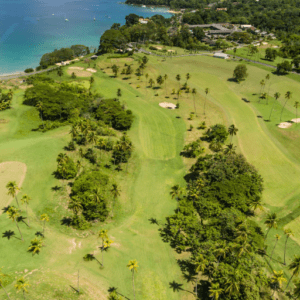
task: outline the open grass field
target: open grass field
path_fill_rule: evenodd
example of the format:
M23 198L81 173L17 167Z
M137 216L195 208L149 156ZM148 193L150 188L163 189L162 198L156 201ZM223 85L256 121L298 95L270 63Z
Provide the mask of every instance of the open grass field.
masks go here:
M292 61L292 59L284 58L277 56L274 61L272 61L265 59L265 52L267 48L272 48L277 46L275 41L266 42L269 43L266 45L258 46L258 53L251 55L247 47L239 48L238 48L234 54L234 50L230 50L226 51L226 53L238 56L244 58L249 59L263 63L275 66L276 67L278 63L281 63L286 60L290 62ZM275 49L278 50L278 48Z
M130 259L137 259L140 267L135 278L137 299L180 299L185 300L194 299L193 295L187 291L173 292L169 285L172 280L184 284L183 288L192 292L192 287L184 281L176 261L177 256L168 244L162 242L158 232L158 226L150 223L149 218L155 218L160 222L176 208L176 202L169 197L170 186L178 183L184 187L183 176L188 168L195 160L183 159L179 155L184 144L199 137L203 132L196 129L200 122L205 120L208 126L217 123L228 125L234 123L239 130L233 142L251 163L255 165L265 180L264 202L266 210L259 215L258 220L262 224L267 211L276 211L280 219L280 229L270 231L268 242L272 248L274 233L283 234L282 227L290 227L295 233L295 237L289 242L287 261L300 252L300 212L298 200L300 195L300 159L297 153L300 145L300 125L293 124L289 129L280 129L275 125L279 123L281 105L284 101L284 95L288 90L293 93L283 113L283 122L295 118L294 101L300 97L299 82L287 77L279 77L271 74L270 85L265 86L271 96L277 91L282 95L275 106L271 121L267 122L274 98L269 97L269 104L264 100L258 104L259 82L269 73L265 70L247 64L249 77L239 85L230 79L237 63L213 58L200 56L168 59L164 61L160 58L148 56L149 60L145 73L155 80L158 75L168 74L167 82L157 89L146 88L145 75L139 80L137 76L112 78L111 60L104 57L99 57L95 67L93 61L90 66L83 62L78 62L72 66L98 69L91 89L109 98L115 97L118 87L122 90L121 101L134 112L135 120L129 134L135 148L134 155L129 165L128 174L111 173L120 184L122 192L115 218L102 225L96 224L91 231L84 234L60 225L60 218L66 214L66 199L64 191L55 192L51 189L62 184L51 175L56 168L55 159L70 139L68 126L44 133L33 131L40 123L36 109L22 105L23 90L15 93L13 104L13 109L0 113L0 118L9 121L0 125L0 162L17 161L27 164L27 172L21 193L28 193L32 198L30 209L31 229L21 225L25 241L0 239L0 266L4 266L3 271L9 274L6 287L13 299L22 299L21 294L17 295L13 286L14 278L26 275L31 284L30 299L106 299L109 287L117 287L119 292L133 300L130 271L125 267ZM185 82L185 73L190 73L191 78L188 82L191 88L197 88L196 102L197 118L188 121L190 113L194 111L192 94L183 93L180 97L180 110L162 109L158 104L164 101L177 103L177 96L170 94L173 88L178 89L179 84L175 79L176 73L181 75L181 85ZM113 247L105 254L105 268L100 270L96 262L84 262L82 258L85 254L93 252L99 258L101 254L98 248L100 242L93 233L101 227L108 229L110 238L114 241ZM32 257L26 250L35 232L43 228L38 216L45 212L50 214L50 221L46 228L45 246L39 256ZM11 222L3 214L0 218L0 230L16 230ZM77 297L70 286L75 286L79 269L83 294ZM135 70L139 56L134 56L135 60L128 62L127 58L118 58L117 64L121 67L130 62ZM283 237L278 244L274 258L282 261L284 241ZM54 72L49 75L59 81L66 80L75 82L66 72L60 79ZM207 86L210 90L207 98L206 115L203 114L205 95L204 90ZM87 77L77 77L76 82L87 84ZM195 128L191 131L187 131L191 123ZM281 265L274 265L275 269L282 269ZM250 102L246 103L241 98L247 98ZM0 299L5 293L0 290Z

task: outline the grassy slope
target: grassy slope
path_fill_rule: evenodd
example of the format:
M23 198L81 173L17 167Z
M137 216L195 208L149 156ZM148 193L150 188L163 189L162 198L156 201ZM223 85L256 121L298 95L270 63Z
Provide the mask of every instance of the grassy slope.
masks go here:
M123 93L121 100L135 113L136 119L130 134L136 148L133 160L129 167L130 175L120 178L123 194L120 201L122 205L115 222L110 222L106 225L116 245L105 256L105 269L100 271L96 263L82 263L82 256L91 251L95 251L100 243L94 236L83 239L67 231L63 231L54 220L50 225L46 241L47 246L40 255L33 258L25 252L34 231L23 227L26 242L0 240L0 246L4 251L0 263L10 273L27 269L39 269L28 278L32 282L35 299L44 299L41 291L50 291L52 285L57 288L52 298L73 299L72 293L66 287L69 283L75 284L77 268L81 270L82 285L92 298L101 299L109 286L117 286L120 292L130 297L131 293L130 273L125 267L129 259L138 259L140 268L135 281L139 299L184 299L189 293L172 293L168 283L174 280L183 282L173 252L168 245L163 243L158 234L156 225L151 225L148 219L153 217L160 221L175 208L175 204L168 195L170 187L176 183L184 184L182 177L186 168L178 154L182 148L184 136L189 141L200 135L196 130L185 134L186 128L185 121L196 126L203 118L204 89L209 86L210 90L206 121L209 125L218 122L228 125L234 123L239 129L237 138L239 149L259 170L265 180L264 200L268 209L278 211L284 225L294 218L288 218L290 212L294 211L297 218L297 197L300 193L297 181L299 173L299 159L296 154L299 141L299 131L295 126L285 131L277 128L279 106L274 112L274 119L267 123L255 116L260 115L267 116L271 105L255 103L260 81L267 74L265 70L249 66L249 78L240 85L227 80L232 74L236 63L205 57L192 57L176 59L168 59L164 63L158 58L151 57L147 71L152 78L165 73L170 76L167 82L168 96L171 89L178 86L174 76L179 73L183 77L188 71L191 75L190 85L197 88L197 111L200 117L193 121L186 121L193 108L193 102L190 95L182 94L181 99L181 107L179 111L170 111L158 107L158 103L165 100L175 102L172 96L166 100L164 88L156 91L144 88L145 82L140 83L134 75L130 80L113 79L101 72L95 74L94 88L109 97L115 97L117 88L121 88ZM40 213L57 205L60 209L56 194L49 189L59 183L50 174L55 168L55 158L69 139L65 128L42 134L28 130L38 124L37 114L32 108L20 106L21 94L15 99L13 110L2 113L3 118L9 118L11 122L7 124L5 133L1 134L1 161L11 160L15 159L27 163L28 173L24 183L24 191L33 197L31 215ZM294 91L293 100L298 98L298 83L288 78L272 76L270 94L279 91L282 95L288 90ZM284 113L284 118L290 119L294 117L292 99ZM12 224L2 217L0 221L1 228L12 229ZM290 243L288 258L290 259L298 248L295 244ZM282 238L275 254L277 258L281 257L283 242ZM33 228L40 231L41 225L37 220L33 220ZM109 66L110 62L104 59L98 63L102 66ZM253 103L245 104L240 97L248 97ZM297 220L288 225L299 227ZM77 246L72 250L72 245L75 241ZM192 160L185 160L188 166ZM137 89L137 83L143 88ZM178 113L182 118L175 118ZM270 237L276 233L271 231ZM300 233L294 238L299 239ZM157 92L159 97L153 96Z

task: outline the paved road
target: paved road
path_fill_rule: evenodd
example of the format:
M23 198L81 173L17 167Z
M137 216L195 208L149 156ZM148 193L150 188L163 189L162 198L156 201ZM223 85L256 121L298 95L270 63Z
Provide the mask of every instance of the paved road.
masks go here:
M8 75L0 75L0 81L3 80L7 80L21 77L25 77L37 74L46 72L57 68L58 67L54 67L52 68L39 71L35 71L30 73L26 73L24 72Z

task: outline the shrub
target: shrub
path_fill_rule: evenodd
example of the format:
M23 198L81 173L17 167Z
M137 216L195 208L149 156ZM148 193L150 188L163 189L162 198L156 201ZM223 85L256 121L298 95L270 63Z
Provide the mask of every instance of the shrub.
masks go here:
M27 69L26 68L24 72L26 73L30 73L35 71L34 70L33 68L28 68Z
M225 142L229 134L226 127L224 125L220 124L216 124L216 125L211 126L206 132L202 138L204 140L208 142L210 142L214 140L217 140L223 143Z
M91 226L92 225L88 222L86 220L83 215L74 215L74 216L71 221L71 226L76 229L81 230L85 230L90 228Z
M66 158L64 162L60 163L58 163L57 171L56 172L56 176L61 179L71 179L76 177L78 171L77 167L72 158L66 156Z
M205 150L205 148L201 146L200 140L199 140L192 142L184 146L183 151L180 153L184 156L190 158L194 158L198 156L204 152Z

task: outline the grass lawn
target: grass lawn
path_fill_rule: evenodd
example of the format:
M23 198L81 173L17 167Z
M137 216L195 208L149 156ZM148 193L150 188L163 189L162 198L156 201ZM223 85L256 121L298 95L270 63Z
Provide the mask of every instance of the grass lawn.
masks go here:
M265 52L268 47L273 47L273 44L269 44L269 42L268 41L268 45L260 46L258 48L259 52L255 54L251 55L247 47L239 48L235 51L237 52L235 54L233 50L229 50L225 52L232 55L236 55L236 56L261 62L267 64L272 65L276 67L278 63L281 63L286 60L290 62L292 61L292 59L284 58L277 56L275 60L273 61L272 61L265 59Z
M30 208L31 229L21 224L25 241L0 239L0 265L9 276L6 287L14 299L21 299L21 294L17 296L12 283L15 278L26 274L32 286L29 294L32 299L46 299L46 295L53 299L106 299L108 288L114 286L126 297L132 298L131 275L126 265L130 259L137 259L140 266L135 278L137 299L194 299L193 294L183 291L173 292L168 283L174 281L184 284L183 288L192 291L192 287L184 281L176 261L178 257L168 244L163 243L158 232L158 226L150 223L149 219L154 218L160 222L176 208L176 202L169 197L170 186L178 183L184 187L183 175L195 159L183 159L179 154L184 144L201 136L202 132L196 129L201 121L205 121L209 126L219 122L227 126L234 123L239 130L233 142L251 163L255 165L264 179L265 190L263 195L266 210L257 217L263 228L263 219L269 211L276 211L280 219L280 229L270 231L268 242L271 248L275 232L283 236L282 228L287 226L295 231L295 237L289 243L287 258L288 263L299 249L300 237L299 225L300 213L298 202L300 194L300 159L297 154L300 144L300 125L293 124L289 129L279 129L276 125L279 121L281 108L286 91L291 91L293 95L283 112L283 121L290 120L295 117L294 101L300 97L299 83L292 78L272 75L265 88L271 96L278 91L281 95L274 109L271 121L267 122L274 99L270 96L268 106L265 100L258 104L259 83L270 71L247 64L249 77L239 85L230 79L237 63L203 56L166 59L150 56L144 73L154 80L160 75L168 74L167 82L160 87L149 88L144 76L120 76L114 78L110 67L113 62L122 68L126 64L131 64L136 71L140 55L134 55L130 61L126 58L107 59L105 55L89 65L82 61L71 66L97 69L97 73L91 74L95 80L91 88L105 97L114 98L119 87L122 91L121 102L135 113L135 120L129 135L136 149L128 167L128 174L107 171L120 185L122 191L115 218L103 224L95 224L91 231L84 233L78 232L60 225L60 217L66 214L66 194L64 190L56 192L50 188L63 184L53 177L52 173L56 168L56 157L70 139L68 126L44 133L33 131L40 123L36 109L22 105L22 90L14 95L13 109L0 113L0 118L10 121L0 125L0 161L19 161L27 164L27 173L21 193L28 193L33 198ZM108 229L110 238L114 241L113 247L105 254L105 268L100 270L96 262L83 262L82 257L88 253L93 253L100 259L99 241L94 234L101 227ZM42 229L38 216L46 211L52 217L47 227L45 245L39 256L32 257L26 250L35 232ZM158 104L164 101L177 103L177 97L170 92L186 82L185 73L192 75L187 85L197 89L196 102L196 118L189 120L190 113L194 111L193 95L183 92L179 100L180 107L177 111L161 108ZM60 79L54 71L48 75L58 81L69 80L89 87L88 77L78 77L74 81L66 71ZM84 294L78 298L68 285L76 286L78 269ZM0 221L2 231L15 229L13 224L2 214ZM279 241L274 257L282 261L284 238ZM211 90L207 96L206 115L204 114L205 92L207 87ZM182 75L179 83L175 78L177 74ZM277 269L282 269L282 265L273 265ZM246 98L251 102L245 103L241 98ZM194 127L192 131L187 130L190 125Z

